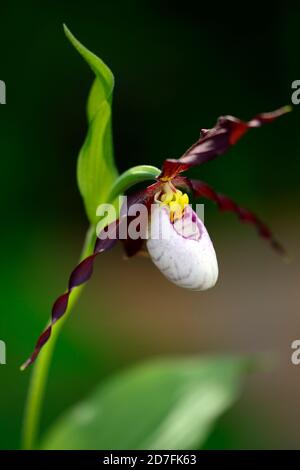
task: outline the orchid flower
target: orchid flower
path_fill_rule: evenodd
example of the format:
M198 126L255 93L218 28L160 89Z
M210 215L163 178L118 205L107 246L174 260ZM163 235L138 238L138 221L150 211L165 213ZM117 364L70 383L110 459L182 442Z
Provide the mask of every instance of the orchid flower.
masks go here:
M218 277L218 265L214 248L204 224L188 204L189 200L187 193L214 201L221 211L234 212L240 220L256 227L260 236L267 240L276 251L284 253L283 249L267 226L253 213L241 207L228 197L217 192L205 182L188 178L181 174L192 167L201 165L224 153L240 139L251 128L259 127L274 120L289 111L290 107L283 107L273 112L260 114L246 122L232 116L220 117L213 129L202 129L198 141L188 149L180 159L165 159L161 171L150 186L130 196L126 211L120 211L120 216L104 228L97 238L93 253L78 264L70 276L67 290L54 302L50 324L39 337L33 353L22 367L23 369L34 362L44 344L48 341L53 326L66 312L69 298L73 290L91 278L95 259L98 255L110 249L121 239L120 234L121 229L130 219L129 209L135 203L144 204L147 208L154 204L154 209L149 216L149 224L147 228L147 236L134 239L127 237L121 240L128 258L142 250L146 237L146 247L151 259L161 272L172 282L184 288L195 290L204 290L214 286ZM163 229L166 237L153 237L153 231Z

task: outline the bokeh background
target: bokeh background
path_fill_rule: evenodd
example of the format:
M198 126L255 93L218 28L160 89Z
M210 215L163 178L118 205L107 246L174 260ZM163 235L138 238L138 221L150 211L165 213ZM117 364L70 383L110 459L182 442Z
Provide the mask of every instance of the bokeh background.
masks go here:
M137 164L160 164L165 157L178 157L197 139L200 127L211 127L220 114L232 114L247 119L258 112L271 110L291 102L291 82L300 78L298 43L299 37L300 4L274 1L272 6L256 1L237 7L226 2L167 2L162 0L92 1L80 2L6 2L1 4L0 53L0 78L7 84L7 104L0 107L1 199L1 297L0 338L7 343L7 365L0 367L0 449L19 448L21 421L29 373L19 373L19 366L28 355L38 334L47 320L53 299L65 289L67 277L77 260L87 223L76 184L76 159L86 131L85 102L93 74L64 37L62 26L63 21L83 43L107 62L117 78L114 99L114 140L117 164L120 171ZM213 239L220 263L220 279L215 289L202 293L189 293L170 285L146 258L124 261L120 248L98 259L94 276L64 329L56 350L48 386L42 423L43 430L67 407L81 399L104 377L144 358L166 354L265 353L271 357L269 365L255 373L246 381L242 398L218 423L207 443L207 448L299 448L299 414L300 368L291 364L291 341L300 338L299 293L299 113L296 106L294 112L271 125L251 132L226 155L191 172L261 215L273 228L292 255L293 263L285 265L255 233L253 229L239 224L234 216L219 214L212 203L205 206L206 224Z

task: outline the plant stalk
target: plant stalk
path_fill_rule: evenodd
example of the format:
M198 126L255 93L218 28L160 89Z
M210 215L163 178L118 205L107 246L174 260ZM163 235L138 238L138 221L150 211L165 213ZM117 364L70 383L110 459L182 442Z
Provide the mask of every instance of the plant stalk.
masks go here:
M37 447L37 439L40 425L41 411L45 393L46 385L52 358L57 339L64 324L81 294L84 284L75 288L69 299L67 311L61 319L53 325L53 327L50 340L43 347L34 365L30 381L25 407L22 434L22 448L28 450L33 449ZM141 165L132 168L126 171L116 179L108 198L108 203L112 203L116 197L124 192L138 182L154 179L159 176L160 170L155 167L148 165ZM87 232L84 244L80 258L81 261L93 252L94 245L96 238L96 232L95 228L92 224Z
M41 412L46 386L51 361L58 336L65 322L69 316L85 285L81 285L75 289L70 297L68 307L66 312L59 322L55 323L53 327L50 341L47 342L41 351L34 365L30 381L25 408L22 433L22 449L29 450L36 448L37 436L39 431ZM80 258L80 261L93 252L95 238L95 230L92 225L87 232L84 244Z

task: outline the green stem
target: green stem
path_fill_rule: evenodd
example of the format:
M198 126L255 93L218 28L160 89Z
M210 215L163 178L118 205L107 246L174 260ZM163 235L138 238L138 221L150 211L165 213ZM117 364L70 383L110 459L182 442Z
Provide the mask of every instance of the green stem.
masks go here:
M140 166L133 167L126 171L121 175L117 179L114 184L110 192L109 198L109 202L114 201L117 196L124 193L128 189L132 186L140 182L148 180L153 180L158 177L161 172L158 168L150 165L138 165Z
M35 448L38 433L41 414L41 410L45 392L47 379L52 357L57 339L62 328L78 299L84 286L83 284L75 289L70 297L68 308L64 316L53 327L51 336L51 340L47 342L41 351L39 356L36 361L31 376L25 408L22 437L22 448L27 450ZM95 240L95 229L91 226L88 230L80 258L82 260L92 252Z
M41 412L46 386L51 361L58 336L65 322L69 316L82 291L84 284L75 288L69 299L67 311L60 321L54 324L50 340L44 346L39 355L34 366L31 377L28 392L25 408L22 435L22 448L28 450L36 447L38 433L40 422ZM142 181L154 179L160 174L160 170L155 167L148 165L142 165L131 168L118 177L113 186L107 201L111 204L118 195L123 193L132 186L137 183ZM96 236L95 226L91 226L88 230L80 258L80 261L92 253Z

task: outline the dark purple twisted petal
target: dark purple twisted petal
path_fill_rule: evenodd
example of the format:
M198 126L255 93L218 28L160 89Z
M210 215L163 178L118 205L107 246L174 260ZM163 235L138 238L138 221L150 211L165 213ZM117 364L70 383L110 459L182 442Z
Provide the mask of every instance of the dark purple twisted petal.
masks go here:
M275 238L268 226L264 223L252 212L247 209L241 207L230 198L222 194L218 193L210 186L206 183L198 180L190 180L181 177L177 184L183 186L186 181L187 187L191 187L196 197L204 197L215 202L218 206L220 210L226 212L226 211L236 213L241 221L247 223L254 225L258 231L259 235L263 238L269 241L273 249L274 249L282 255L286 257L286 252L279 242Z
M21 367L21 370L24 370L31 364L35 361L40 351L43 346L48 340L51 334L51 332L52 326L48 326L40 336L37 342L34 350L31 356L25 362Z
M58 298L53 305L52 310L52 315L53 323L59 319L65 312L67 308L68 304L69 297L68 293L64 293L59 297Z
M233 212L238 215L239 219L243 222L251 224L257 228L259 235L269 241L273 249L285 257L287 257L285 250L279 242L275 238L273 234L267 225L259 219L259 217L252 212L240 206L231 199L223 194L217 193L213 188L203 181L196 180L192 180L183 176L178 176L173 180L173 184L177 187L180 187L187 191L191 190L196 197L204 197L216 203L221 211L226 212Z
M70 277L69 282L69 290L86 282L91 277L93 270L93 263L95 255L91 255L82 261L73 271Z
M95 247L93 254L87 257L76 266L70 276L68 286L68 290L63 294L57 298L53 305L50 324L43 332L38 339L34 350L32 354L26 362L21 367L22 371L25 369L35 361L41 349L49 339L51 335L53 325L64 315L67 309L69 297L73 289L83 284L89 280L92 274L94 261L97 255L112 248L117 243L117 238L109 240L106 238L102 239L98 238ZM118 226L118 220L109 225L108 232L112 231L115 226ZM117 231L113 233L118 233Z
M168 159L164 162L162 172L158 179L163 181L172 178L191 167L200 165L219 156L224 153L240 139L250 128L259 127L265 124L273 122L277 118L291 110L290 106L286 106L272 112L259 114L249 121L245 122L233 116L223 116L218 119L216 125L211 129L202 129L200 139L188 149L180 159Z
M216 192L215 190L206 183L198 180L192 180L183 176L177 176L173 181L174 185L183 189L186 191L192 191L197 197L204 197L217 203L221 211L235 212L241 221L255 225L261 237L270 241L272 247L281 254L286 257L286 252L282 246L274 237L268 226L264 223L252 212L247 209L241 207L232 200L226 196Z
M99 237L97 238L94 249L94 253L99 254L103 252L108 251L113 248L116 243L118 239L119 233L119 226L120 222L119 219L113 222L103 229L102 233L105 232L107 237L103 239Z
M116 244L120 237L120 229L123 224L127 226L128 217L127 210L122 209L120 219L116 220L103 229L96 241L93 253L78 264L70 275L68 286L68 290L57 299L53 304L50 324L43 332L38 339L34 351L27 361L21 366L22 371L35 361L41 349L51 336L52 328L56 321L62 317L66 312L70 295L73 289L83 284L89 280L92 275L95 258L100 254L111 249ZM129 209L132 204L141 203L149 204L153 198L154 194L160 188L160 183L158 182L145 189L128 197L126 209ZM137 252L140 248L141 240L132 240L131 248L126 250L131 256ZM105 233L105 237L100 236Z

